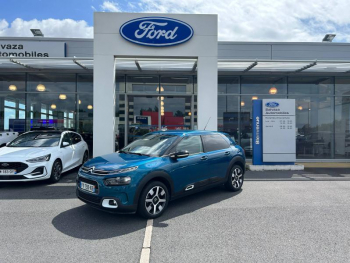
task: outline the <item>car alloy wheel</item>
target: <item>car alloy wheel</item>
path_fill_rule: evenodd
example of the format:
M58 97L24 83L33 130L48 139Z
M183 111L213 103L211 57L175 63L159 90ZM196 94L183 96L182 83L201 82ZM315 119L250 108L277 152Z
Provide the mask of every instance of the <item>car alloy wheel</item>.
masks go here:
M154 216L162 212L167 202L167 195L165 190L160 186L153 186L149 191L146 196L145 203L145 207L147 211L150 215Z
M243 176L242 169L240 167L236 166L232 171L231 178L231 180L233 188L238 189L242 186L243 182Z
M56 160L53 165L51 173L50 181L54 183L59 181L61 177L62 170L62 166L60 162L61 161Z

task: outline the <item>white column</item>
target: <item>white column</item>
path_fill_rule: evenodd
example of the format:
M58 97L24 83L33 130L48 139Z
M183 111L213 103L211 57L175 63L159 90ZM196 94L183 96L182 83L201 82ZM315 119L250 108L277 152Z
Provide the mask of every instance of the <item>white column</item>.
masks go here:
M94 54L94 64L93 107L94 112L93 117L93 155L94 157L106 154L113 153L115 150L115 133L114 129L115 113L115 68L114 57L111 55L98 55Z
M217 114L218 106L217 107L218 95L217 88L218 82L217 57L204 57L200 56L198 59L197 66L198 95L197 99L198 103L198 115L197 119L198 123L198 129L202 131L206 125L206 130L217 131L217 124L218 112Z

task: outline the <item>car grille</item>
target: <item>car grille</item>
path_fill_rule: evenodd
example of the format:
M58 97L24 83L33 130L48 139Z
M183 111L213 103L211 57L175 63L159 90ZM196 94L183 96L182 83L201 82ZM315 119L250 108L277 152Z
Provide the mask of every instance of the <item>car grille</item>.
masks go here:
M84 165L81 169L82 172L87 173L94 174L92 175L102 176L110 174L110 171L101 170L97 170L93 169L92 171L92 167L84 167Z
M77 192L79 197L89 202L96 204L100 204L101 200L101 197L85 193L79 190Z
M24 163L18 162L0 162L0 169L15 169L17 173L19 173L23 171L27 168L28 168L28 165Z

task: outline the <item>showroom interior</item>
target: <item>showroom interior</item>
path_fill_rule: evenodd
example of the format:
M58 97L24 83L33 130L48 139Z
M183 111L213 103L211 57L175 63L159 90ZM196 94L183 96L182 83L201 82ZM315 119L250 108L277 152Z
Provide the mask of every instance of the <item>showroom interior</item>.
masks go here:
M215 80L217 84L209 86L204 90L210 92L201 92L203 84L198 79L201 73L201 61L188 45L192 40L180 46L188 53L185 57L179 54L169 55L168 48L162 48L168 56L142 56L138 49L143 48L131 43L125 43L128 47L128 56L115 54L111 63L113 78L108 85L113 85L113 93L106 94L101 84L95 85L96 81L95 66L99 59L96 55L96 44L93 39L22 37L0 37L0 43L29 43L35 50L35 44L64 43L64 49L61 56L54 55L49 58L7 57L2 53L0 60L0 131L15 131L22 133L38 126L52 127L80 132L88 144L91 154L94 150L94 142L104 136L102 130L109 130L107 138L113 131L113 145L109 150L117 150L148 132L161 129L166 130L203 129L208 122L211 130L214 122L217 130L228 133L239 144L243 147L249 160L252 155L252 101L256 99L275 98L291 98L296 100L296 156L299 161L330 161L347 162L350 158L350 44L330 42L295 43L281 42L230 42L216 41L216 63ZM100 112L96 111L95 98L99 89L98 97L106 97L106 105L113 105L113 127L102 122L109 123ZM195 15L189 17L179 16L190 24ZM97 135L95 128L96 119L101 119ZM210 112L216 113L210 120ZM208 90L215 89L215 94ZM193 29L196 35L196 24Z

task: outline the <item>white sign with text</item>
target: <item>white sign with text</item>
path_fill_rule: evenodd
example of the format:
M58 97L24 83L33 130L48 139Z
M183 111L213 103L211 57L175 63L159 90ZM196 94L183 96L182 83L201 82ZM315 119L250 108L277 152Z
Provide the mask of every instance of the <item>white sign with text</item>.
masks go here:
M65 42L41 41L17 41L19 40L13 41L7 40L5 41L0 41L0 57L13 57L34 58L57 57L65 57L66 53Z
M295 162L296 158L296 142L295 125L296 127L295 118L295 99L263 99L262 107L263 125L263 162Z

